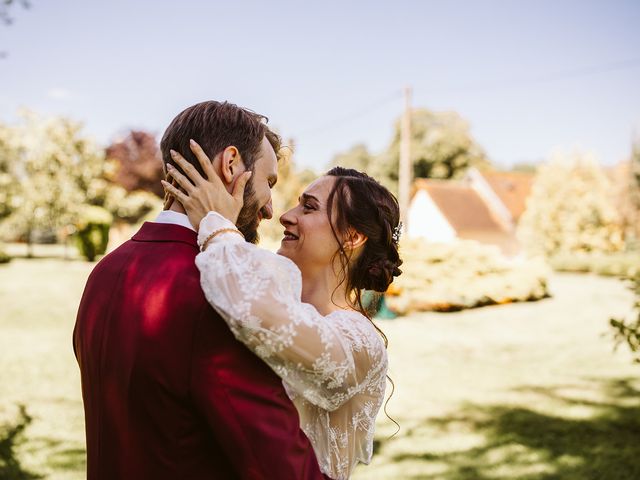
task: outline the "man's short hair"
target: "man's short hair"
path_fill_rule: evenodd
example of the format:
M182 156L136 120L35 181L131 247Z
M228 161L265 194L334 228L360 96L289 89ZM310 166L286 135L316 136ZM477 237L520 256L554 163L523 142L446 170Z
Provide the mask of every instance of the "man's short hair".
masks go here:
M176 116L166 130L160 144L164 166L169 163L181 170L172 160L170 153L171 148L178 152L204 176L202 169L195 155L191 152L189 140L193 139L199 144L211 160L228 146L235 146L238 150L246 169L251 170L261 150L261 143L265 135L276 153L279 154L281 143L280 137L266 126L267 117L228 102L206 101L189 107Z

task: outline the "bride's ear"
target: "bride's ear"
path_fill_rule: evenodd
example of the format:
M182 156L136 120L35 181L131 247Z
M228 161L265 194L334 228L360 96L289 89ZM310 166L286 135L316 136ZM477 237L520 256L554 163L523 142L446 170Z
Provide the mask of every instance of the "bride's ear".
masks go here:
M220 172L220 176L224 183L231 185L237 175L243 171L241 168L242 162L238 149L234 146L228 146L223 151L221 157Z
M347 233L346 238L343 244L343 248L346 250L351 250L353 251L364 245L369 238L362 233L350 228Z

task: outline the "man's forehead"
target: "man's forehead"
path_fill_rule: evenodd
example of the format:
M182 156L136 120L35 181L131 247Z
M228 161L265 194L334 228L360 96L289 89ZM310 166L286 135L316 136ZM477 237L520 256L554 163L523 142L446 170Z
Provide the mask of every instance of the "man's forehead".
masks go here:
M271 144L265 136L262 142L261 160L268 176L277 176L278 162L277 156Z

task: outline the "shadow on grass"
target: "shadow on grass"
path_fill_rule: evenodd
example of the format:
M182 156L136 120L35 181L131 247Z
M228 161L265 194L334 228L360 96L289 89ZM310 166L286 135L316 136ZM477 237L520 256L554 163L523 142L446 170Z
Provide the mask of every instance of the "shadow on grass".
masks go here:
M483 439L469 448L441 453L397 454L391 457L392 462L421 461L439 467L437 474L422 475L408 478L455 480L516 479L523 480L596 480L640 480L640 390L634 387L631 378L605 382L598 381L598 391L605 396L604 402L561 394L562 389L544 388L526 388L521 390L539 395L541 402L552 402L560 412L574 412L570 416L552 415L532 409L505 405L483 406L469 405L453 416L440 419L429 419L423 427L430 432L468 432ZM419 428L406 434L410 438L418 433Z
M32 419L28 414L24 405L20 405L17 421L0 425L0 479L7 480L26 480L43 478L42 476L28 471L24 469L16 455L15 448L24 441L23 433L27 426L31 423Z
M81 471L85 470L86 452L85 448L68 448L51 454L48 458L47 464L56 470L71 471Z

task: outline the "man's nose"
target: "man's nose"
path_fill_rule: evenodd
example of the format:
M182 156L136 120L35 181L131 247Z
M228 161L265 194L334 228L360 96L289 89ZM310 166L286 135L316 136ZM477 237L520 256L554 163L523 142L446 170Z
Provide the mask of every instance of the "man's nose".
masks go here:
M268 219L274 218L273 217L273 212L272 199L270 199L268 203L263 207L263 218Z

